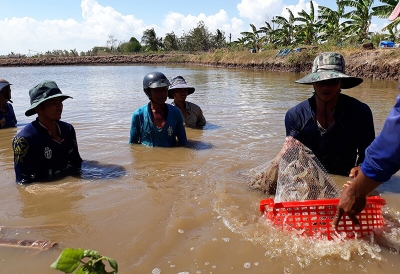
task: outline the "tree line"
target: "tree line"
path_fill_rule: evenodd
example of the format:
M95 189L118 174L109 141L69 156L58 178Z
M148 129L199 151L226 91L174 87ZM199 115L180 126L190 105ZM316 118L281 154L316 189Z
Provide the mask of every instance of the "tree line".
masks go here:
M318 45L326 43L337 46L356 45L361 43L372 42L376 45L382 40L389 40L395 42L399 39L399 32L400 17L388 24L382 31L387 33L371 33L369 30L373 16L387 19L400 0L378 0L383 4L372 8L374 0L336 0L336 10L323 6L318 6L318 16L315 10L313 0L310 0L310 13L303 10L296 15L288 8L286 9L289 14L288 18L281 16L275 16L270 20L266 20L258 30L254 24L250 24L251 31L240 32L242 36L235 41L227 41L224 31L219 29L214 33L210 32L204 22L200 21L193 29L179 37L173 32L168 33L163 37L158 37L153 27L144 31L140 41L133 37L127 42L119 42L111 34L104 47L95 47L88 51L79 54L74 50L55 50L44 55L71 56L98 55L104 53L124 54L128 53L169 51L198 52L205 52L221 48L232 47L259 50L263 48L272 48L295 47L303 45Z

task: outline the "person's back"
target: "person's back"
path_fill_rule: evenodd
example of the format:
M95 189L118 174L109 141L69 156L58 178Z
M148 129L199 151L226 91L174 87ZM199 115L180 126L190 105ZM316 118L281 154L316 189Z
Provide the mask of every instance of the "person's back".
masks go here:
M17 123L17 121L12 104L11 105L10 102L12 103L11 98L11 87L10 89L11 84L6 80L4 79L0 79L0 129L4 128L15 127Z
M25 113L26 116L37 114L36 120L25 126L13 139L12 143L14 154L14 168L16 176L16 182L21 183L30 183L36 181L46 181L62 177L76 172L80 169L82 161L78 149L75 130L72 125L62 121L60 121L63 107L62 101L72 97L62 94L55 82L51 81L45 81L40 83L30 90L31 106Z

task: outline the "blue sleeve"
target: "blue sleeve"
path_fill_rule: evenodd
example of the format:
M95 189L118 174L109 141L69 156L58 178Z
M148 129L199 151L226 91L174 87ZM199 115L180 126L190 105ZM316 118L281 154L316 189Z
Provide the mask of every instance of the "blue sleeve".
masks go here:
M294 111L294 109L292 108L286 112L285 118L285 122L286 136L291 136L295 138L296 139L298 139L298 137L300 130L297 126L296 123L295 119L293 119L292 111L293 113Z
M132 116L131 126L130 131L130 138L129 143L131 144L136 143L140 143L140 119L138 111L135 111Z
M393 108L390 112L385 122L381 132L366 150L365 159L361 167L364 174L368 177L378 182L385 182L389 180L393 174L397 172L400 168L400 95L399 95Z

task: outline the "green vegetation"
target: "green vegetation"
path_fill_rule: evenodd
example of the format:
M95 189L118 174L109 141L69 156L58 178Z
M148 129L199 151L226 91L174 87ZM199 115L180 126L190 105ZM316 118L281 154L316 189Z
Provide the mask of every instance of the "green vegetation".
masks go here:
M97 251L69 248L65 248L59 257L50 267L54 269L59 270L65 273L72 273L76 270L75 274L118 274L118 265L116 261L110 258L100 255ZM103 262L103 260L108 261L109 265L113 270L109 272L106 271L106 267ZM91 258L85 262L82 260L85 258Z
M321 48L331 48L337 47L342 49L359 47L363 43L371 42L376 48L381 40L400 41L400 31L398 27L400 23L400 17L390 23L382 29L382 33L373 33L368 31L373 17L388 18L399 0L378 0L383 4L373 7L374 0L336 0L336 10L319 5L317 13L314 8L314 2L309 0L310 12L303 10L296 15L287 7L288 17L275 16L258 29L254 24L250 24L251 31L240 32L242 36L235 41L231 41L231 33L229 37L229 42L226 41L225 31L217 29L215 33L211 33L203 21L198 22L196 27L179 37L173 32L169 33L163 38L158 36L153 28L144 30L140 43L135 37L131 37L129 42L119 42L111 34L104 47L95 47L91 50L78 54L82 56L104 55L115 54L127 54L167 52L176 52L201 54L207 52L212 53L219 49L234 51L243 51L260 52L266 50L290 48L288 49L302 48L306 46L317 46ZM79 56L75 49L70 51L64 50L53 50L52 52L38 53L31 57L68 56ZM219 54L214 61L218 62L224 57Z

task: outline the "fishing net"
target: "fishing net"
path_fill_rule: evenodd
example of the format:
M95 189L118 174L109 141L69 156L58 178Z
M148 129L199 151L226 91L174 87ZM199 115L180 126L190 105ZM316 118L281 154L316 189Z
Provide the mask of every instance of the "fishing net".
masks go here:
M274 202L298 201L324 199L338 198L341 192L329 175L310 149L292 137L287 137L283 147L276 157L270 161L265 165L256 168L249 171L248 176L250 175L249 185L250 189L262 191L271 195L275 195Z

